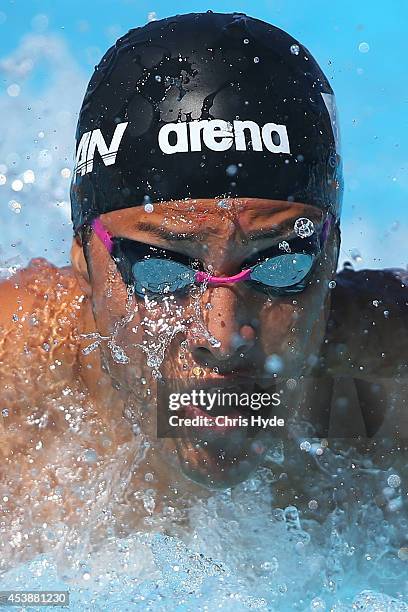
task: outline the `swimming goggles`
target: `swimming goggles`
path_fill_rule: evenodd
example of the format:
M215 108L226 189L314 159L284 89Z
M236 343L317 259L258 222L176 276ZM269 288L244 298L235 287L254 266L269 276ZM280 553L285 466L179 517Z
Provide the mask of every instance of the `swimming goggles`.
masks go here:
M160 298L170 294L187 292L192 286L205 284L209 286L226 285L244 281L256 289L274 295L286 295L303 291L306 286L329 233L332 217L328 214L319 235L315 233L307 237L296 236L288 242L284 241L275 246L259 251L247 258L245 268L234 276L214 276L199 268L201 264L185 255L129 239L112 236L104 226L99 218L93 219L91 226L115 262L126 285L133 287L136 294L140 297Z

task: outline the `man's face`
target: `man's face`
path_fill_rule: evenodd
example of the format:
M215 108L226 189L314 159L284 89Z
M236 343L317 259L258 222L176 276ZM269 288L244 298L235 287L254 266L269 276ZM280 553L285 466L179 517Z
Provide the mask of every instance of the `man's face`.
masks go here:
M97 330L107 341L102 344L102 358L114 384L133 400L141 427L165 462L177 458L188 477L211 486L229 486L246 478L262 459L267 448L261 438L244 439L234 433L221 432L208 442L205 433L202 441L176 440L158 440L156 436L156 381L196 379L198 385L203 381L233 381L237 376L255 380L271 373L270 364L278 364L280 376L295 378L308 372L319 354L328 314L329 283L335 271L338 250L333 235L329 237L305 290L290 295L276 296L263 292L244 282L230 284L196 287L186 293L178 292L140 297L127 288L116 265L96 235L92 233L87 256L92 288L92 304ZM304 204L242 198L238 199L193 200L155 204L151 213L141 207L108 213L101 216L102 222L111 235L164 249L171 254L187 256L214 276L231 276L240 272L251 258L295 237L293 224L302 216L312 221L317 233L321 230L325 214L319 209Z

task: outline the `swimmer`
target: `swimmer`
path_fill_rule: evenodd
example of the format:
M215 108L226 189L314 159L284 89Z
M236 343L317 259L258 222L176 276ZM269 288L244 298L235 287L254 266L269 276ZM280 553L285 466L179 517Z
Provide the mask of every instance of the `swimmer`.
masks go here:
M282 377L318 376L331 383L313 389L317 411L326 414L335 401L334 378L351 380L368 435L378 432L389 407L391 390L403 408L403 384L408 362L406 271L354 271L348 268L336 275L340 241L342 167L335 99L329 83L309 51L291 36L269 24L240 13L222 14L207 12L166 18L128 32L105 54L90 81L79 116L75 164L71 193L73 227L72 266L60 269L39 258L0 285L1 457L0 502L4 532L19 528L28 538L4 543L4 555L24 557L28 549L44 550L48 541L44 531L54 524L78 526L94 521L96 503L105 523L109 518L117 534L139 528L141 519L212 488L227 488L247 478L264 459L267 446L238 443L224 434L222 445L193 445L189 441L157 437L157 385L173 379L232 384L238 375L255 380L276 369ZM111 495L117 505L106 510Z

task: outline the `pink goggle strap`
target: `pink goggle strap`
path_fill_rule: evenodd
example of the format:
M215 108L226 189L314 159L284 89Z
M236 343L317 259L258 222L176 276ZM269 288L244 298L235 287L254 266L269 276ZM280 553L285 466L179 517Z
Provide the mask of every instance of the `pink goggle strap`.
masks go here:
M113 244L112 239L110 234L103 225L99 218L97 218L92 221L91 226L98 237L102 242L106 248L111 255L113 248Z
M207 282L209 284L228 284L246 280L250 279L251 271L252 270L248 269L243 271L233 276L222 277L216 276L212 276L209 274L201 271L197 271L195 275L195 281L199 283Z

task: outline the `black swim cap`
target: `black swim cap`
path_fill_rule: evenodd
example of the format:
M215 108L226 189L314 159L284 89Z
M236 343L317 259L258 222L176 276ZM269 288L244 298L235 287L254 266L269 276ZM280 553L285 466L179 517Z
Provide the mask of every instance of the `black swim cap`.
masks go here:
M301 202L330 210L339 218L342 190L342 177L335 103L332 89L317 63L306 48L283 31L265 22L240 13L222 14L209 11L176 16L149 23L126 34L105 54L89 83L80 113L77 131L77 159L71 188L72 216L75 231L83 224L106 212L162 201L187 198L244 197L275 199Z

